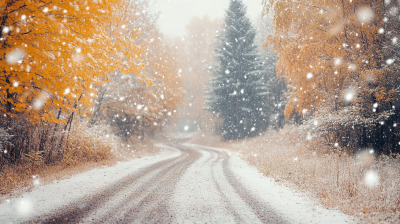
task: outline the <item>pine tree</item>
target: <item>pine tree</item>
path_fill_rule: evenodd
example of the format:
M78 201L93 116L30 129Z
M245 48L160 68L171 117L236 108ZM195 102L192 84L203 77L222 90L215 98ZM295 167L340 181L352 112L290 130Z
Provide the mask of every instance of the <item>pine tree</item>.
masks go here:
M261 132L264 128L268 119L267 114L263 112L267 109L266 101L267 91L264 80L262 77L263 65L258 53L256 45L253 45L256 33L250 21L246 16L246 7L241 0L231 0L229 8L226 12L226 16L223 29L217 37L217 41L214 56L219 65L210 67L214 76L210 81L211 87L207 93L206 102L209 106L207 109L217 114L223 119L222 134L225 139L238 139L253 136Z

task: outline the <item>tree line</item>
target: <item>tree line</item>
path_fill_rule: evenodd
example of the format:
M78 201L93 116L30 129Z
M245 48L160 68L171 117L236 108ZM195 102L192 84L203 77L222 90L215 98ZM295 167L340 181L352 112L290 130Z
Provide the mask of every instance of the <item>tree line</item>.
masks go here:
M372 1L361 0L347 1L322 1L310 0L299 2L293 2L280 0L264 1L264 17L271 20L264 26L271 26L271 30L264 35L263 44L254 40L255 31L245 14L245 7L243 2L239 0L232 1L226 15L222 30L218 35L214 55L216 64L212 66L213 77L210 81L210 88L207 94L208 109L224 119L221 132L226 139L238 139L257 135L269 128L271 122L277 119L279 128L286 123L298 123L314 147L330 149L337 148L353 153L365 149L373 149L377 152L387 154L399 152L400 142L398 126L399 121L399 78L398 74L399 36L399 2L380 0ZM263 51L255 46L263 45Z
M80 0L72 1L50 0L41 1L5 0L0 3L0 125L2 136L1 158L9 162L16 163L30 152L42 152L48 163L68 150L68 135L72 125L77 122L87 122L88 126L101 125L110 125L118 136L127 141L132 138L141 139L152 135L170 122L171 118L176 114L177 106L183 96L181 79L177 73L177 61L174 50L169 46L155 25L159 15L149 12L148 0L134 1L122 0L88 1Z

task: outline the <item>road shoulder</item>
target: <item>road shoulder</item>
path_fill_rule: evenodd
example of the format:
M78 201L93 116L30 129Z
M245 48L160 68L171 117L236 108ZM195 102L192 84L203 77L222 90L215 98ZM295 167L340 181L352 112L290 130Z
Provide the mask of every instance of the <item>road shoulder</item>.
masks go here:
M0 220L5 223L9 222L11 223L28 221L35 217L47 215L52 211L69 204L91 193L101 191L103 187L118 180L139 169L161 161L176 157L180 155L180 151L162 144L158 144L157 147L163 150L159 155L151 157L145 157L124 162L118 162L115 166L109 167L101 167L82 173L75 175L70 178L35 187L31 192L27 192L18 197L9 199L4 201L0 204Z
M233 152L228 149L223 149L203 146L199 146L205 148L225 152L229 155L229 168L244 187L254 194L254 196L268 204L277 212L288 221L292 223L355 223L356 219L337 210L326 209L310 198L305 194L292 189L276 182L271 178L265 176L252 166L239 157L238 153ZM193 146L194 144L185 143L182 145Z

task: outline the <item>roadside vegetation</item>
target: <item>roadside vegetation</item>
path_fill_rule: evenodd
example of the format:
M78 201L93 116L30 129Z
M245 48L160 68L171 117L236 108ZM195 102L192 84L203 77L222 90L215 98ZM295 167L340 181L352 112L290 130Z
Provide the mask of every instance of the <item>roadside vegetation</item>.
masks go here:
M328 208L341 210L343 212L359 219L361 223L396 223L400 218L400 158L399 154L382 155L368 149L361 151L357 155L352 155L340 148L330 151L319 149L310 142L306 140L307 134L301 131L298 126L288 125L279 131L273 130L265 132L262 136L248 139L225 141L218 135L212 135L199 132L194 135L191 142L197 144L208 144L208 146L229 149L257 168L260 172L276 181L312 197L319 203Z
M158 16L149 12L148 0L135 1L121 0L96 2L80 0L74 2L64 1L39 1L7 0L0 3L0 174L0 196L27 189L39 184L102 165L110 165L122 160L139 157L153 152L151 140L159 134L175 118L178 104L183 96L182 85L174 52L156 26Z
M263 1L264 16L257 28L257 35L246 22L244 1L231 1L222 29L218 33L213 55L215 63L210 69L212 76L208 90L204 96L206 109L211 111L213 117L212 134L207 131L210 127L202 126L192 141L199 144L204 144L233 150L267 176L312 195L325 206L338 209L357 218L366 223L397 223L400 219L400 136L399 127L400 91L398 42L399 30L398 14L399 2L382 0L329 1L309 0L294 2L283 0ZM259 87L251 82L258 78L264 84ZM243 47L254 43L260 48ZM253 56L258 52L258 57L249 60L245 58ZM246 66L248 61L252 62L252 66ZM250 31L243 29L238 27L247 27ZM257 92L250 89L256 86Z

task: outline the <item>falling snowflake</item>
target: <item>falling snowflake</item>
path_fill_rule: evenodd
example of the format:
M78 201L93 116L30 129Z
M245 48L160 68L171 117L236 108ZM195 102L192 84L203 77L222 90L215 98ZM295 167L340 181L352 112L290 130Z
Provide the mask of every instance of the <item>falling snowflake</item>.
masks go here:
M19 49L15 49L6 55L6 61L9 65L13 65L19 63L21 63L24 58L25 53L24 51Z
M33 105L35 109L39 109L43 107L44 103L45 102L41 99L36 99L35 101L34 99Z
M369 23L374 18L374 14L373 10L369 7L362 7L358 9L356 13L357 19L362 23Z
M395 59L389 59L385 62L389 65L390 65L394 63Z
M334 61L334 65L336 66L340 66L342 63L342 59L340 58L335 58Z
M64 95L66 95L70 93L70 89L68 87L66 90L65 88Z
M353 98L354 97L352 93L347 93L345 96L345 100L347 101L351 101Z
M368 171L365 175L365 180L364 178L365 184L369 187L374 187L379 184L379 175L374 171Z
M5 26L5 28L4 26L2 32L6 34L8 34L10 30L9 27Z
M310 133L307 133L306 141L307 140L308 141L312 140L313 137L312 136Z

